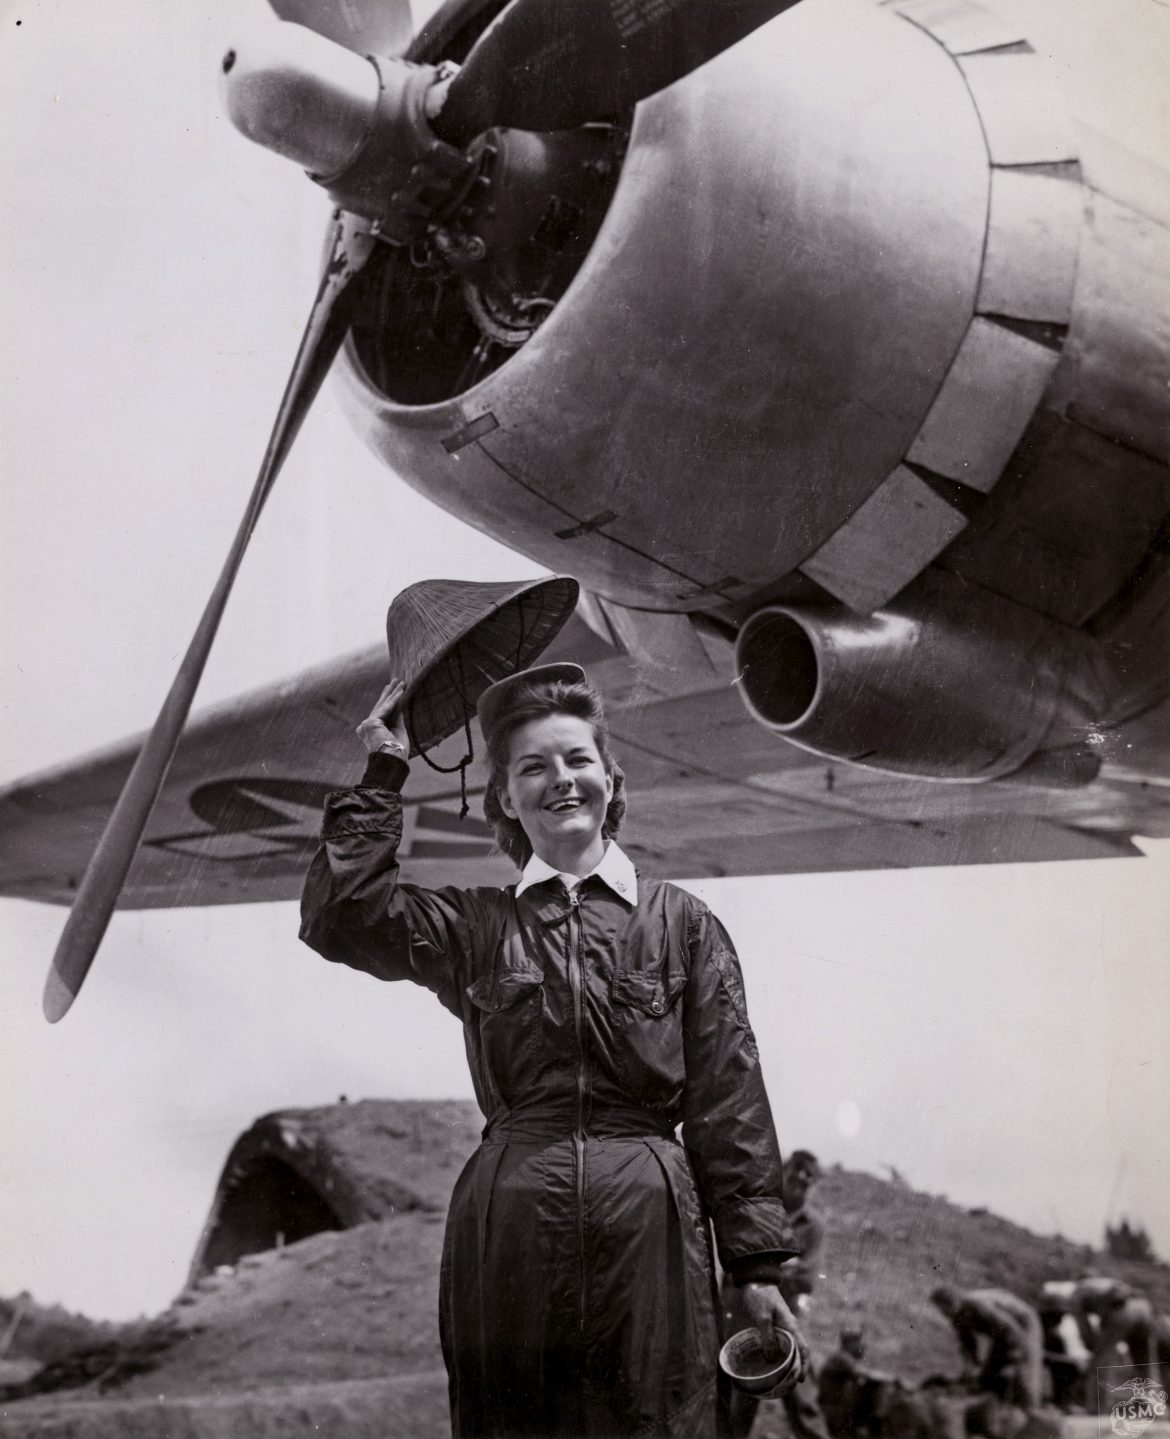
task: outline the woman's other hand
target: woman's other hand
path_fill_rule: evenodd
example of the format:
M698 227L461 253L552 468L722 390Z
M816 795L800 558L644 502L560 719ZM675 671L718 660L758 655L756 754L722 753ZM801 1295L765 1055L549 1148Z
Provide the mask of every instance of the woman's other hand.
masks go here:
M786 1330L793 1335L800 1355L800 1373L798 1377L803 1378L809 1367L809 1350L795 1316L775 1284L750 1282L742 1286L742 1297L748 1314L759 1330L766 1346L773 1349L777 1342L776 1330Z
M393 678L384 688L370 713L359 725L356 731L368 753L374 753L384 744L392 742L399 746L404 759L409 751L409 741L404 718L401 712L401 705L406 686L399 678Z

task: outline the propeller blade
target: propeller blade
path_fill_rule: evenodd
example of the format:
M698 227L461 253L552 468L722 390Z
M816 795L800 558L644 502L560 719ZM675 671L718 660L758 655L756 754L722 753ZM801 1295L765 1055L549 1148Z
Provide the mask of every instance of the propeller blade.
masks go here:
M444 105L431 126L442 139L461 148L487 129L502 126L538 131L568 128L622 111L697 68L793 4L796 0L515 0L477 42L449 89Z
M280 19L299 24L362 55L373 53L382 56L401 55L410 43L413 32L410 0L268 0Z
M330 255L313 305L248 504L218 580L154 726L138 756L85 873L60 938L45 985L42 1009L51 1024L62 1018L78 994L99 947L169 767L242 558L270 490L306 415L345 337L360 276L377 242L349 216L338 219Z

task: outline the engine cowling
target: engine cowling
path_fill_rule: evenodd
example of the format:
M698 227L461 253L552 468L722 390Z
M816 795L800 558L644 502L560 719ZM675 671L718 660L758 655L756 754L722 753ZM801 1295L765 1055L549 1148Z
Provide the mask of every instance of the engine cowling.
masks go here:
M759 722L791 742L821 756L884 771L952 782L983 782L1011 775L1042 750L1084 745L1102 711L1099 663L1087 638L1018 605L938 571L927 571L892 603L868 616L837 606L774 605L759 610L741 627L736 644L736 666L743 702Z

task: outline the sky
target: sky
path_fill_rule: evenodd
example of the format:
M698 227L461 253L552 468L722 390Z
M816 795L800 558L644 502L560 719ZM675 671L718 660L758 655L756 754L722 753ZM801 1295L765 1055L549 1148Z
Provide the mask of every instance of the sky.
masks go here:
M297 171L241 140L218 113L216 63L238 26L264 14L259 0L187 5L0 0L0 640L0 783L82 753L151 723L238 523L314 287L328 203ZM1170 1046L1170 844L1156 844L1146 860L704 882L696 886L736 937L782 1144L880 1173L892 1165L919 1188L997 1210L1040 1231L1097 1241L1107 1218L1143 1221L1170 1255ZM125 1317L162 1308L180 1287L227 1151L240 1131L265 1110L364 1097L471 1096L458 1028L427 994L330 968L297 943L292 905L117 915L80 1002L58 1027L44 1024L39 996L63 912L0 901L0 1094L0 1294L23 1289L99 1316ZM522 578L537 568L431 508L368 456L325 391L277 485L241 574L200 694L210 702L378 639L390 596L421 577Z

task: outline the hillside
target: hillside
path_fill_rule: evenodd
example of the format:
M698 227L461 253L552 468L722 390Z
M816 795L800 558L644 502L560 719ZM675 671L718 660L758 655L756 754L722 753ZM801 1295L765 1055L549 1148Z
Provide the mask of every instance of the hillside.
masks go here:
M0 1406L0 1439L21 1434L98 1439L117 1412L122 1433L165 1433L125 1423L132 1410L200 1403L243 1395L288 1395L307 1424L318 1422L308 1393L325 1394L347 1414L345 1397L378 1395L379 1430L386 1435L386 1382L408 1386L410 1419L402 1434L442 1433L446 1417L435 1309L445 1197L457 1171L451 1134L472 1143L473 1116L453 1114L458 1105L379 1105L382 1134L402 1132L410 1157L410 1206L402 1208L401 1172L392 1213L347 1229L327 1231L243 1259L196 1281L145 1336L140 1326L126 1332L129 1362L120 1367L105 1345L87 1383L38 1398L12 1399ZM927 1301L931 1288L944 1281L963 1287L1003 1285L1028 1296L1045 1280L1074 1277L1090 1266L1128 1278L1170 1311L1170 1267L1120 1263L1060 1238L1039 1236L987 1212L967 1212L944 1199L868 1174L832 1169L817 1189L817 1203L826 1221L823 1275L807 1323L816 1351L826 1353L844 1323L864 1326L872 1365L910 1380L958 1369L951 1333ZM356 1436L372 1431L334 1416L330 1432ZM783 1433L774 1405L757 1436ZM242 1429L216 1427L211 1433L263 1432L255 1415ZM272 1432L301 1433L285 1416ZM356 1105L343 1118L352 1144ZM402 1113L409 1122L387 1125L384 1112ZM74 1364L73 1381L88 1372Z
M870 1360L874 1366L915 1379L956 1369L956 1352L948 1329L927 1301L931 1289L944 1282L963 1288L1001 1286L1033 1299L1045 1281L1074 1278L1091 1268L1126 1279L1147 1293L1159 1308L1170 1311L1170 1265L1114 1261L1103 1253L1057 1236L1043 1237L987 1211L963 1209L942 1197L919 1193L905 1183L836 1168L829 1171L816 1190L815 1200L826 1221L824 1272L809 1318L809 1329L819 1351L832 1344L842 1324L857 1322L865 1329Z

